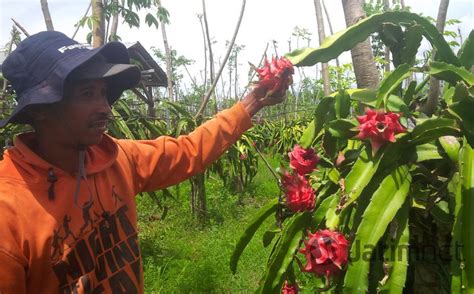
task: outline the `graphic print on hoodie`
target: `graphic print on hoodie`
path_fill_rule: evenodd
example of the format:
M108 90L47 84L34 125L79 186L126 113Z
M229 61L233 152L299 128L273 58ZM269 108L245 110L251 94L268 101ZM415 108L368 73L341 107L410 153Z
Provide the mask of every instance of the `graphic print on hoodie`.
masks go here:
M35 135L31 133L20 135L15 141L15 146L6 151L0 165L0 252L0 293L112 293L143 293L143 275L138 241L135 196L141 192L158 190L178 183L204 170L206 166L216 159L251 126L250 117L240 103L224 111L189 134L178 138L162 137L155 140L119 140L106 136L99 145L88 147L84 159L84 177L67 173L43 160L28 147L34 145Z

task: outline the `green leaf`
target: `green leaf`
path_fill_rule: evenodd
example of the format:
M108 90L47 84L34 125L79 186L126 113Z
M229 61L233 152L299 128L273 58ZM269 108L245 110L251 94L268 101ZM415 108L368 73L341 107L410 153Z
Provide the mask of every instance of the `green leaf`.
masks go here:
M339 91L335 96L335 102L334 106L337 119L345 118L350 115L350 111L351 105L350 97L347 92L343 91Z
M356 130L357 124L354 122L350 120L346 119L338 119L330 122L326 125L327 130L330 132L333 137L338 138L348 139L353 137L358 134L359 130Z
M462 268L461 264L462 254L459 247L462 243L462 239L461 234L462 227L461 223L463 218L462 215L462 185L461 185L459 172L454 174L450 184L454 185L454 198L455 204L453 214L454 222L452 230L451 235L452 236L450 249L451 261L451 293L462 293ZM459 163L461 164L463 158L459 158Z
M403 114L403 118L407 118L411 116L411 113L408 107L404 101L398 96L394 95L390 95L388 99L387 110L393 112L399 112Z
M148 13L147 14L145 17L145 21L146 23L150 28L153 25L155 25L156 30L159 26L158 21L153 15L154 14Z
M145 118L141 118L140 121L150 132L152 137L156 138L157 137L164 135L166 135L166 131L162 128L160 127L156 124L154 124L149 120Z
M274 230L266 231L263 236L262 243L263 241L263 246L266 247L271 243L275 236L279 233L281 233L281 231L280 229L276 229Z
M414 25L407 27L407 28L404 34L404 46L401 50L400 54L401 60L399 64L405 63L409 64L413 66L416 61L416 55L421 44L423 37L423 27L419 25Z
M308 126L300 140L300 143L302 147L306 148L310 146L316 137L323 128L325 122L327 117L330 110L334 105L334 97L323 97L319 102L315 110L314 119Z
M404 103L405 101L405 105L406 105L410 104L413 99L415 92L417 83L415 82L417 81L411 81L405 92L403 99Z
M341 216L339 210L338 212L338 207L340 199L336 195L333 197L331 197L331 199L326 210L324 216L326 220L325 224L327 228L331 230L335 230L338 228L340 221Z
M367 89L363 88L365 89L351 89L347 90L348 93L351 97L351 99L365 103L373 102L377 100L377 90L373 89Z
M423 34L437 51L436 59L456 65L460 65L459 61L442 35L430 21L420 15L408 12L394 11L379 14L375 14L358 22L352 26L325 39L319 48L305 48L296 50L286 55L295 66L311 66L317 63L330 61L338 56L343 52L349 50L359 43L365 40L380 28L381 24L390 22L396 24L401 24L415 22L423 27Z
M328 209L329 209L330 205L335 197L336 199L336 194L334 194L324 199L317 207L313 215L313 220L312 222L316 227L320 225L324 218Z
M447 81L452 84L456 84L456 82L463 80L470 86L474 84L474 75L468 70L462 67L458 67L454 65L442 62L434 61L430 63L428 73L440 79Z
M469 143L469 144L474 145L474 102L468 100L464 100L451 104L447 111L456 117L460 121L462 130L464 135Z
M112 114L114 118L113 123L116 127L116 130L122 134L123 138L133 139L137 139L135 137L118 111L114 109L112 109Z
M388 225L402 205L404 203L410 187L411 177L408 167L404 165L399 167L384 179L373 195L371 200L364 213L351 248L351 262L346 273L344 283L344 293L366 293L368 285L367 281L370 263L370 257L373 250L384 233Z
M381 83L378 94L377 95L377 99L376 108L380 108L382 104L386 106L388 101L388 98L392 92L396 90L403 81L405 79L409 77L410 73L411 65L407 64L402 64L393 71L386 76Z
M456 88L451 86L447 85L444 90L443 96L443 100L445 101L447 105L451 105L453 103L453 99L455 91Z
M317 135L315 132L316 129L315 124L315 120L312 120L307 126L302 135L300 138L299 145L303 148L309 148L312 144L313 140L315 139Z
M448 156L453 163L457 163L458 162L460 146L460 143L456 137L452 136L443 136L438 139L444 151Z
M471 31L468 37L464 42L462 47L459 52L459 59L461 63L466 69L470 69L474 64L474 30L471 30Z
M389 240L388 247L385 253L385 258L388 262L389 271L387 280L378 293L389 294L403 293L405 282L407 277L409 242L409 225L408 221L409 209L409 201L405 201L405 203L399 211L395 219L397 230L394 240Z
M237 269L237 265L240 257L243 251L253 237L255 233L265 219L276 211L280 205L278 202L278 199L275 199L260 209L250 222L249 226L246 229L240 238L235 248L230 261L230 268L233 274L235 274Z
M344 209L357 199L360 195L363 190L371 180L377 170L381 157L380 151L374 158L368 149L364 148L361 152L357 160L351 170L348 174L345 179L345 191L346 195L344 196L347 200L343 206L343 210Z
M334 183L334 184L338 184L340 179L340 175L339 171L335 168L331 168L327 173L327 175L330 181Z
M427 143L428 144L417 145L416 148L417 162L427 161L428 160L432 160L443 159L443 158L439 151L437 146L433 144Z
M466 280L464 282L466 293L474 293L474 212L474 150L470 144L465 140L461 153L460 170L462 190L461 192L462 196L462 219L461 223L462 229L461 228L462 244L462 252L464 260L464 269Z
M299 247L303 236L303 232L310 222L312 216L310 212L296 214L290 219L284 228L281 237L281 239L268 265L261 283L261 285L257 291L257 293L275 293L279 292L284 281L283 279L288 267L294 259L294 254Z
M414 145L424 144L432 141L437 139L442 136L452 135L453 136L459 135L460 130L455 120L451 119L439 118L431 118L425 120L416 126L408 136L408 144L413 146Z
M382 24L382 29L380 32L380 36L383 43L389 47L392 53L396 53L400 50L403 45L404 33L401 27L392 23L387 22ZM398 58L394 54L394 59Z

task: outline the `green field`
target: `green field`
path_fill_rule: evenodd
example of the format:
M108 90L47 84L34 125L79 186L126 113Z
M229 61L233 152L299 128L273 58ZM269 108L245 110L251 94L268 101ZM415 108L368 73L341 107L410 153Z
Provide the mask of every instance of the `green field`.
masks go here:
M206 293L215 292L219 293L252 292L256 289L267 259L271 246L264 249L261 243L262 237L265 230L259 230L240 260L237 274L233 275L229 268L229 260L236 242L252 217L259 208L278 195L278 187L276 181L262 162L259 166L259 171L252 184L244 193L243 201L239 204L239 195L233 195L223 186L222 182L211 175L206 182L209 216L208 224L204 225L200 224L192 217L189 205L189 182L182 183L179 188L179 195L177 201L167 200L170 209L164 220L158 219L161 213L154 201L148 197L138 197L140 239L144 265L145 287L145 293ZM270 217L266 222L265 227L270 229L274 224L274 220ZM274 167L278 166L278 159L268 159ZM169 190L176 195L176 187Z

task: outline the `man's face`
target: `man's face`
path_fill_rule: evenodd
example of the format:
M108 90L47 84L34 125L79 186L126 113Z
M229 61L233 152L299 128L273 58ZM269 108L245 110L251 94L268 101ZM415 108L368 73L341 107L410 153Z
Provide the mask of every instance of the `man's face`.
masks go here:
M80 145L88 146L100 143L110 118L111 109L106 96L106 82L99 79L97 80L79 81L73 84L65 98L51 109L49 116L44 122L46 127L55 132L55 137L62 144L72 147L76 147Z

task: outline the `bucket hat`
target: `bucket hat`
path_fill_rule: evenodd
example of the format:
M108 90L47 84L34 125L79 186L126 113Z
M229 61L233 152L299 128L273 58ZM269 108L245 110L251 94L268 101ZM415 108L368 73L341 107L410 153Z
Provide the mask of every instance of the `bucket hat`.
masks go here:
M58 102L63 99L66 81L71 78L75 80L103 78L107 80L108 88L107 98L111 106L120 96L124 90L135 87L140 79L140 71L138 67L130 64L130 59L126 48L121 42L111 42L97 48L93 48L88 44L82 44L68 37L62 33L54 31L46 31L32 35L21 42L13 52L7 57L2 65L3 76L11 83L16 93L17 105L10 117L0 121L0 128L10 123L26 124L30 123L28 116L24 115L24 110L29 106L37 104L48 104ZM96 57L101 62L92 64L88 68L80 67Z

